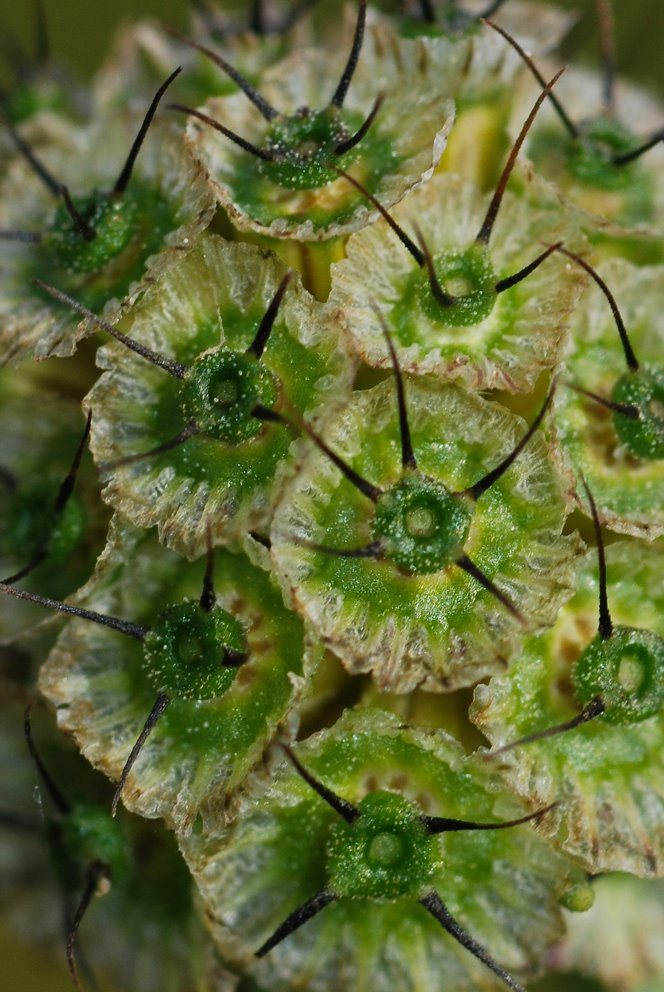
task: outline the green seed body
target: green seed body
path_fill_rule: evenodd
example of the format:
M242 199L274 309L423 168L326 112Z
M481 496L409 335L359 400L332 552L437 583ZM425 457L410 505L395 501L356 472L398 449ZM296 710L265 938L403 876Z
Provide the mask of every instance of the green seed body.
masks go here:
M257 435L262 427L262 422L252 416L252 411L257 404L272 408L277 399L278 391L275 378L268 368L261 364L253 357L223 349L199 357L187 374L182 387L181 400L185 421L194 420L202 432L212 438L231 444L241 444L249 441Z
M619 725L638 723L660 713L664 704L664 640L654 632L619 625L607 639L596 636L580 657L574 672L573 679L579 702L586 706L595 696L600 696L605 706L601 719Z
M383 545L385 556L405 571L412 574L430 574L441 570L460 556L470 528L471 514L460 498L453 495L440 482L413 474L409 474L379 498L372 527L373 538Z
M326 857L331 889L337 896L359 899L391 900L402 897L418 898L438 866L437 840L428 835L417 809L412 803L400 796L389 792L377 791L366 796L358 806L360 815L353 823L335 822L331 825Z
M334 151L338 145L349 137L350 132L343 119L342 112L333 106L317 112L304 107L295 116L280 118L272 127L268 135L266 145L274 157L273 161L260 163L260 171L275 184L294 190L316 189L336 180L338 175L335 169L348 167L358 153L339 155Z
M614 412L613 421L617 435L633 456L648 460L664 458L664 369L650 368L624 374L617 380L611 394L612 401L637 407L639 411L639 417L635 419Z
M429 287L426 274L420 271L414 272L411 292L420 299L423 311L430 320L452 327L472 326L480 323L490 315L497 297L495 288L498 278L493 269L487 249L482 246L474 246L464 251L444 251L435 256L434 264L439 284L453 299L449 306L442 305L434 296Z
M144 664L149 678L157 692L165 692L170 696L183 700L207 700L222 696L233 682L237 673L237 667L223 665L226 652L243 653L246 648L244 632L240 623L226 611L216 608L206 613L197 602L191 601L169 607L161 613L144 641Z

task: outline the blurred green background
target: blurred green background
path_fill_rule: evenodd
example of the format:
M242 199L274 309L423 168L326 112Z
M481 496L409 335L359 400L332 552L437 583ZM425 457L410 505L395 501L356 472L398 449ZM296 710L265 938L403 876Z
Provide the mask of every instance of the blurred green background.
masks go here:
M84 76L91 76L102 59L115 29L120 23L147 17L157 17L174 28L185 29L191 5L183 0L120 0L96 3L85 0L44 0L53 54L59 60L65 61ZM664 3L660 0L615 0L617 64L621 74L632 77L661 94L664 90L664 60L661 56L661 40L664 35ZM16 944L16 934L0 931L0 987L7 992L69 992L71 987L64 963L64 946L55 962L32 948ZM597 63L595 0L559 0L559 5L579 13L578 21L566 45L565 58L574 57L592 65ZM3 1L0 16L0 79L7 79L6 66L2 64L2 53L14 34L30 46L34 33L34 5L32 0ZM572 978L564 978L559 986L557 978L542 985L542 990L579 992L596 988L593 984ZM94 946L94 913L85 925L85 944L89 948ZM100 992L109 988L101 981ZM639 122L633 122L636 131Z

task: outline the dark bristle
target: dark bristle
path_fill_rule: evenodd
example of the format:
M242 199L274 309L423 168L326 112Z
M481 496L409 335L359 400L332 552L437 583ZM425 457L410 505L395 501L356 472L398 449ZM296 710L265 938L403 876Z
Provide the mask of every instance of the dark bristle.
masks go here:
M326 444L318 434L304 421L296 422L276 411L257 404L251 414L259 420L280 424L305 431L318 447L333 463L342 473L350 483L356 487L359 491L373 502L377 502L383 491L370 483L361 476Z
M55 516L60 516L64 510L72 494L84 451L89 437L92 413L88 411L85 428L77 449L71 466L67 475L59 488L54 505ZM44 559L48 553L50 542L50 537L36 551L26 566L16 573L2 580L6 585L10 585L20 580L33 571Z
M334 894L326 890L322 890L290 914L287 918L275 931L272 935L255 953L256 958L262 958L278 944L298 929L337 898Z
M533 272L555 251L562 246L562 241L548 247L531 262L519 271L513 275L500 280L496 284L495 289L498 294L511 288L526 278Z
M366 0L359 0L359 7L351 51L338 85L329 105L339 108L343 106L347 93L358 64L364 38L366 19L367 4Z
M506 594L501 591L495 584L467 555L463 554L455 563L458 566L474 579L498 601L507 609L509 613L523 625L525 622L524 618Z
M603 293L607 300L611 309L621 341L627 365L631 372L639 371L639 364L630 342L626 327L614 296L606 283L595 269L581 256L563 247L558 247L558 251L575 262L588 273Z
M545 78L529 55L512 35L499 25L489 20L486 13L482 19L508 42L518 54L541 86L546 87L547 83ZM555 93L549 91L548 98L559 118L573 140L580 136L578 129L565 110Z
M261 35L266 34L266 22L265 18L263 0L251 0L249 20L249 29L255 33Z
M636 160L660 143L664 140L664 129L659 129L649 138L642 144L633 150L616 156L612 159L613 164L620 167L628 164Z
M261 160L270 162L273 161L274 157L272 152L262 149L248 141L208 115L198 110L179 104L169 104L167 109L184 113L197 119L211 127L228 138L244 150Z
M140 733L125 763L112 798L111 815L115 817L120 798L130 772L149 736L171 701L170 697L165 693L159 693Z
M253 354L256 359L260 361L277 317L280 306L292 277L292 272L287 272L282 279L274 295L269 304L260 324L254 339L247 349L247 354Z
M363 547L354 549L342 549L314 542L299 538L293 538L291 543L309 550L326 554L334 557L350 559L371 558L379 559L383 557L383 547L381 543L377 541L371 543Z
M62 185L32 150L3 112L0 117L18 151L24 158L34 173L54 196L59 198L62 194Z
M173 37L204 55L208 58L237 85L258 110L263 117L269 122L280 116L279 111L270 104L251 84L242 74L231 65L218 53L176 32L169 32Z
M156 92L148 109L133 143L126 161L117 179L113 189L113 194L120 197L125 191L130 181L135 163L162 98L166 91L182 71L182 67L177 67L169 76Z
M176 361L160 355L132 339L68 295L36 278L33 278L31 283L55 299L94 323L128 348L151 363L163 369L176 378L181 379L186 375L187 367Z
M579 394L587 397L595 402L612 411L626 417L636 420L640 419L641 415L639 408L633 405L614 402L593 392L568 381L564 381L563 385Z
M74 952L76 939L80 925L89 905L97 890L101 879L109 876L109 868L100 862L94 862L87 871L85 884L81 898L68 931L66 941L66 954L68 966L72 982L77 992L84 992L78 973Z
M507 0L494 0L494 2L489 5L481 15L479 15L479 19L482 20L489 18L499 11L506 1Z
M71 807L55 783L45 766L37 750L32 733L31 718L32 704L28 704L24 711L24 734L29 753L34 763L40 777L56 809L63 817L69 814Z
M524 988L506 971L497 963L481 945L464 930L451 914L436 892L432 891L418 900L427 910L458 943L470 952L493 972L515 992L527 992Z
M383 314L375 301L371 301L371 305L379 321L388 349L396 384L402 459L402 468L416 470L417 464L413 449L408 417L403 377L397 354Z
M371 110L363 123L355 133L337 145L334 150L337 156L341 156L349 151L361 142L371 127L384 101L384 94L380 93L377 97Z
M535 741L547 739L577 728L602 714L605 708L600 696L593 698L587 706L575 717L567 721L544 730L526 735L497 749L487 753L484 757L489 760L508 752L518 747Z
M214 585L214 548L212 534L212 526L209 517L206 523L206 567L204 575L202 591L199 601L199 605L202 610L207 613L211 612L216 604L216 595Z
M31 603L105 626L142 641L147 633L149 628L110 616L92 611L64 602L17 589L10 585L0 582L0 592Z
M600 43L600 53L602 68L603 100L604 110L609 116L613 115L615 106L615 27L612 6L610 0L596 0L596 4Z
M457 495L467 495L476 500L494 484L510 467L523 450L539 427L552 400L555 390L556 380L554 379L547 394L546 398L540 410L524 435L511 452L492 470L471 486Z
M196 436L201 433L195 421L190 421L182 431L166 441L148 450L102 463L98 466L101 472L109 472L128 465L136 463L144 459L166 453L180 446L190 438Z
M419 0L419 4L422 18L426 23L433 24L437 22L432 0Z
M0 239L21 242L31 244L39 244L43 239L43 235L39 232L31 232L25 231L0 229Z
M590 507L597 543L599 582L599 613L598 632L600 637L605 640L611 637L613 630L613 625L608 604L607 577L604 542L601 530L601 525L595 501L590 489L583 475L581 479Z
M438 834L451 831L489 831L509 828L524 824L531 821L539 821L549 812L556 807L558 803L552 803L531 813L516 819L495 823L481 823L447 818L422 815L421 819L430 834Z
M451 306L455 303L455 298L444 290L437 276L433 257L420 228L416 225L415 230L416 234L426 269L430 288L432 294L441 307L446 308Z
M75 206L69 190L67 186L63 184L61 187L61 193L67 211L72 219L76 232L86 241L94 241L98 232L88 223Z
M347 172L341 169L335 169L336 173L345 179L361 193L382 216L414 259L420 268L424 267L425 261L424 256L412 240L391 216L387 210L374 195L367 190L361 183Z
M476 242L483 244L488 244L504 195L506 188L520 150L541 106L566 68L562 67L546 85L535 102L512 148L490 203L487 213L476 238Z
M338 796L317 779L304 767L290 747L285 744L280 744L282 748L300 776L323 800L349 824L354 822L360 815L359 811L353 804Z

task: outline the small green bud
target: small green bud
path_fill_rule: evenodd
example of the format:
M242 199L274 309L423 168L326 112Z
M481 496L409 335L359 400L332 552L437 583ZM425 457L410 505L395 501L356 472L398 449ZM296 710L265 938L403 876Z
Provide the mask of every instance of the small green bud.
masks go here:
M181 402L186 419L195 421L201 431L211 437L230 444L240 444L250 440L260 432L263 423L251 415L256 404L271 407L277 400L277 385L274 375L252 356L225 350L219 350L201 355L195 362L184 380L181 393Z
M420 297L423 311L429 319L448 326L469 326L481 323L491 312L497 297L496 286L498 279L492 267L486 247L474 245L467 249L458 251L453 250L443 251L435 256L434 265L439 284L453 299L449 306L443 306L430 291L427 274L421 270L414 273L414 277L421 285Z
M579 913L587 912L594 905L595 899L595 893L591 884L587 883L580 883L574 885L565 891L560 900L561 905L570 912Z
M573 678L578 700L584 706L599 695L604 705L603 719L612 724L621 725L637 723L659 713L664 703L664 640L654 632L616 625L610 637L603 639L597 634L582 654L574 671Z
M225 653L242 654L245 650L245 635L241 623L224 610L216 608L207 613L196 601L186 600L181 604L167 607L160 615L143 642L145 669L151 683L157 691L181 700L198 701L216 698L223 695L235 679L237 667L224 665Z
M443 484L420 475L408 474L379 498L372 527L373 538L381 542L386 556L402 569L415 574L431 574L439 571L459 557L470 528L471 515L460 499L451 493Z
M611 396L613 402L638 407L640 416L635 419L616 412L613 416L614 427L619 438L632 454L637 457L650 460L664 458L664 369L649 369L629 372L620 377L615 384Z
M376 791L367 795L358 805L360 815L351 823L340 820L333 822L327 847L327 864L330 888L337 896L362 899L392 900L403 896L417 897L430 880L439 863L436 839L429 834L415 805L399 795L384 791Z

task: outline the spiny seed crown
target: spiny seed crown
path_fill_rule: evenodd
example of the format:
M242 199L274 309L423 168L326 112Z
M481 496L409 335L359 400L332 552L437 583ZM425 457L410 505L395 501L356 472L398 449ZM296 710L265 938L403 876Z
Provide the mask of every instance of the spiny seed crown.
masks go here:
M278 393L276 381L272 373L252 356L222 349L199 357L188 372L181 386L181 401L185 418L195 421L201 431L213 438L231 444L240 444L250 440L258 434L262 426L261 422L251 414L257 404L271 408L276 401Z
M640 416L635 419L616 412L613 416L614 425L617 435L630 452L637 457L650 460L664 458L664 369L639 369L638 371L625 373L615 383L611 396L613 402L638 407Z
M404 897L417 897L432 876L439 863L437 840L428 834L417 808L402 796L386 791L376 791L368 794L358 805L359 815L351 824L339 819L331 825L327 849L327 862L330 889L339 897L389 900Z
M304 107L296 115L279 118L271 127L268 137L267 146L273 157L272 161L260 163L260 171L276 184L292 189L315 189L338 179L336 168L347 166L355 157L354 150L340 156L335 153L337 146L349 137L350 132L343 120L343 112L334 106L317 111Z
M464 503L441 483L414 473L409 473L395 485L381 495L377 502L372 531L373 538L382 544L385 556L402 569L415 574L429 574L439 571L458 558L469 532L471 516Z
M628 166L616 167L613 160L617 156L628 153L634 148L635 140L631 132L617 120L602 116L587 122L581 126L580 138L567 141L567 152L570 171L581 182L589 186L606 190L624 189L634 181L633 169Z
M416 273L422 307L428 319L449 326L467 326L479 323L491 313L496 299L496 284L498 280L485 247L475 245L463 251L449 250L437 254L433 260L438 281L443 290L453 298L449 306L444 306L435 298L428 284L428 277L424 271Z
M157 692L166 693L176 699L193 700L207 700L222 696L235 679L237 668L225 665L224 660L227 652L242 654L245 649L245 634L240 622L224 610L215 608L208 612L204 611L197 602L186 600L180 604L167 607L159 616L155 624L146 636L143 643L145 669L151 683Z
M64 204L58 207L46 238L44 248L50 260L60 268L75 274L93 274L102 270L128 248L137 234L141 221L140 205L136 198L128 192L122 199L113 197L99 191L95 191L86 196L73 198L74 206L83 219L97 234L92 240L86 240L77 229Z
M578 700L583 706L599 695L604 705L604 712L601 718L612 724L622 725L640 722L659 713L664 703L664 640L653 632L617 625L610 636L604 639L598 634L583 652L574 671L573 678Z

